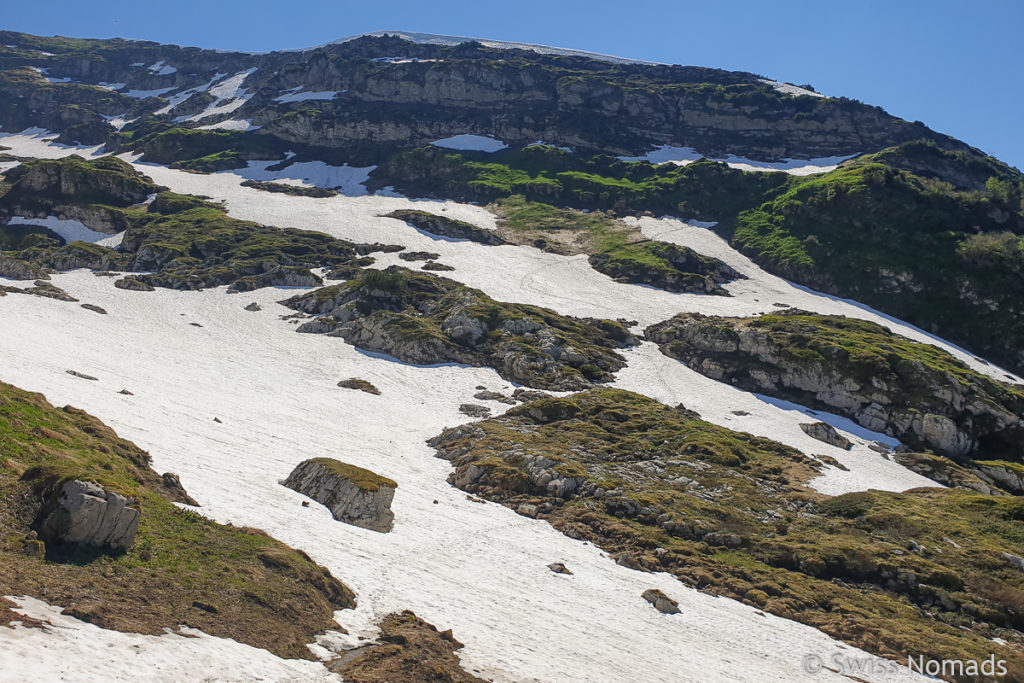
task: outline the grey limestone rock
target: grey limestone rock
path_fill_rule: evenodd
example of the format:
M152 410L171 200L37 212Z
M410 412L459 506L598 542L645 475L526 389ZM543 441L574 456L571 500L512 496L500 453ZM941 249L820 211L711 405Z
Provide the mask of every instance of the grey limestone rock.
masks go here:
M114 551L126 551L134 542L140 518L140 512L135 506L135 500L107 490L96 483L77 480L71 480L64 483L54 506L41 520L38 526L40 535L47 541L91 547Z
M329 508L336 520L382 533L391 530L394 518L390 507L397 484L393 481L368 470L327 458L317 458L304 461L297 466L282 484L311 498Z

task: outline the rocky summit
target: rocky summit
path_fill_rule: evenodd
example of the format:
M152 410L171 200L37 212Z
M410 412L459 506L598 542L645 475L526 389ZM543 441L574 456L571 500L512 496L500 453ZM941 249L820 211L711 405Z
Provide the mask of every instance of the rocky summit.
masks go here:
M303 49L244 52L134 40L39 36L0 29L0 679L9 680L496 682L1022 681L1024 670L1024 176L1019 169L928 125L844 95L839 71L827 93L752 71L654 63L558 47L396 31L358 35ZM942 7L879 47L849 30L869 8L844 7L844 24L816 34L805 27L835 11L825 5L775 28L786 7L734 9L729 26L764 21L757 42L723 31L733 64L789 57L792 75L852 58L865 71L879 53L930 62L911 34L942 22ZM654 27L629 25L643 7L593 8L588 13L671 57L714 31L697 18L719 8L658 8L658 21L679 34L666 48ZM224 39L283 10L292 24L341 25L337 8L300 7L198 17L172 7L181 21L214 22ZM994 37L968 80L989 81L1012 61ZM556 32L562 7L507 9ZM936 68L969 109L997 110L971 98L962 75ZM944 53L972 46L973 31L947 25ZM70 14L50 10L32 21L64 33ZM873 74L878 93L897 76ZM401 2L366 10L402 14Z

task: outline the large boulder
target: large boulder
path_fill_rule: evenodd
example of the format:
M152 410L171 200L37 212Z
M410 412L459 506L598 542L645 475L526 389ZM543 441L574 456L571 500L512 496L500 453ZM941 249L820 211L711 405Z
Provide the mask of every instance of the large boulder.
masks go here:
M642 597L650 603L659 611L666 614L676 614L680 612L677 601L670 598L661 591L657 589L649 589L643 592Z
M55 501L44 514L38 525L38 533L48 543L70 544L118 552L127 550L134 542L140 518L140 512L135 506L136 500L105 489L97 483L70 479L63 484Z
M853 443L841 435L834 427L824 422L800 423L800 428L810 437L836 447L848 450L852 449Z
M387 532L391 530L394 517L390 507L397 484L393 481L368 470L327 458L308 459L300 463L282 483L292 489L306 495L329 508L335 519L356 526L380 532Z

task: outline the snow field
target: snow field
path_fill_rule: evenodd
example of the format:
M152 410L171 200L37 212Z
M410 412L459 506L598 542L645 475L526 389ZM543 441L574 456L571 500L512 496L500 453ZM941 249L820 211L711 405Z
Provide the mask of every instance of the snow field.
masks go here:
M0 359L4 380L43 393L56 404L72 403L89 411L152 454L156 471L175 471L202 506L201 512L219 521L259 527L286 543L305 550L356 591L360 605L345 621L366 631L385 613L408 608L440 628L451 628L466 645L460 656L467 667L497 681L694 680L775 681L819 680L801 672L798 652L829 654L842 647L818 631L686 588L668 574L643 574L616 565L593 546L567 538L542 521L526 519L499 505L473 502L444 481L451 468L423 442L446 426L466 421L455 407L471 399L477 384L505 391L512 389L491 370L458 366L416 367L361 352L338 339L298 333L278 315L292 312L274 303L294 291L270 289L230 296L221 288L197 292L126 292L84 270L54 276L54 283L85 302L103 306L109 314L101 317L66 302L11 295L0 300L0 316L16 325L19 334L0 338ZM301 507L304 497L278 484L301 459L325 455L366 467L397 480L395 531L384 535L336 522L322 506ZM680 601L681 617L660 615L639 594L652 586ZM384 393L378 396L337 388L337 380L352 376L368 379ZM40 654L0 648L0 665L24 661L41 668ZM83 648L83 666L99 666L120 651ZM576 575L554 575L545 564L563 561ZM100 378L95 383L65 373L72 368ZM260 313L242 310L252 300L262 304Z

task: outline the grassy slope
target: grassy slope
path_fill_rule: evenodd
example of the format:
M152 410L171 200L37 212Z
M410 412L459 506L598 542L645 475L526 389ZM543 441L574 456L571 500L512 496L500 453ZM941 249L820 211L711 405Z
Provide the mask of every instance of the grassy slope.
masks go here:
M174 506L175 495L149 467L148 455L84 412L68 407L58 410L42 397L0 382L0 594L30 595L67 608L70 614L109 629L155 634L182 624L268 650L283 657L312 658L305 644L335 625L332 611L355 606L352 592L306 556L255 530L220 525ZM39 543L25 540L44 498L70 477L92 480L137 499L142 515L136 542L125 554L114 556L58 547L48 548L45 559L35 554Z
M541 400L511 410L505 416L474 423L473 430L453 431L434 442L458 468L474 464L488 469L482 481L466 489L514 508L523 503L553 505L539 515L573 537L591 540L635 568L673 572L681 581L817 627L833 636L877 654L905 661L907 653L929 657L984 659L993 650L1010 662L1011 676L1024 676L1024 659L1016 649L996 645L987 639L998 635L1020 646L1024 614L1024 575L1001 554L1024 555L1024 537L1019 530L1024 508L1016 498L984 496L960 490L921 489L900 494L874 491L827 498L805 486L818 467L792 449L770 440L734 432L702 421L694 414L622 390L598 389L565 398ZM580 496L562 502L532 484L521 459L538 455L550 457L564 473L587 478ZM623 513L622 501L628 499L640 513ZM609 492L598 497L594 486Z
M1024 267L1022 181L1020 173L974 151L949 151L923 140L886 149L824 174L805 177L739 171L714 162L697 162L684 167L621 162L610 157L583 158L546 147L504 151L489 155L424 148L397 155L376 170L373 183L392 185L411 195L446 196L477 201L503 200L518 193L531 202L633 214L649 212L720 221L717 230L766 269L807 285L869 304L945 337L1014 370L1024 370Z
M738 215L732 243L767 269L805 284L863 302L943 336L1011 369L1024 370L1024 310L1024 257L1021 242L1024 226L1019 198L1015 204L1004 196L954 190L950 185L868 161L794 182L773 200Z

